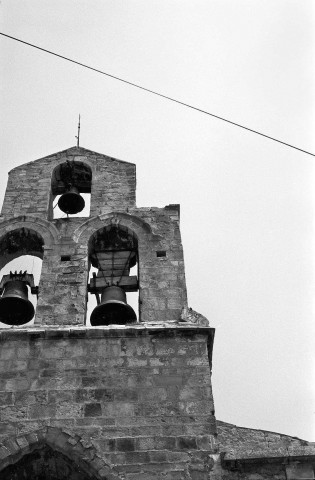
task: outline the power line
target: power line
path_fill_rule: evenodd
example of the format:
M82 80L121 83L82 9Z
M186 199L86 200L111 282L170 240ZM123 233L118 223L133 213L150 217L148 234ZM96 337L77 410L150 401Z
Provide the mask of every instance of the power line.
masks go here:
M106 76L127 84L150 93L168 100L194 110L199 112L210 116L223 121L230 124L251 132L279 143L294 149L315 157L315 154L270 136L240 124L227 119L204 110L194 106L168 96L142 86L116 76L90 66L51 51L30 43L9 35L0 32L0 36L1 35L39 50L75 64Z

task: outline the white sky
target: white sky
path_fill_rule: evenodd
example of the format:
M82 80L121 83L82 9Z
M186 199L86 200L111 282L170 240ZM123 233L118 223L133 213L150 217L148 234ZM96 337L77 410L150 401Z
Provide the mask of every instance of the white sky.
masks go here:
M0 191L4 194L8 171L13 167L75 145L78 114L81 113L81 146L137 164L137 206L163 206L170 203L181 203L181 223L190 306L205 315L216 328L213 369L213 385L217 418L238 425L276 431L315 441L314 314L314 157L307 155L74 65L0 36L1 58L1 166ZM310 0L157 0L45 0L1 0L1 31L168 95L315 153L314 120L314 2Z

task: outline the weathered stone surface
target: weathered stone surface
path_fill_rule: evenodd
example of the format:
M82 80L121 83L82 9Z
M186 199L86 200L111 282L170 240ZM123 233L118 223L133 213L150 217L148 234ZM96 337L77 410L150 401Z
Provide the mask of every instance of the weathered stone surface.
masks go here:
M19 436L24 433L35 436L46 426L52 425L47 440L48 444L57 443L63 454L74 451L79 439L85 449L93 448L105 463L128 478L131 472L139 474L139 478L163 478L171 472L185 472L198 452L214 453L215 419L213 415L213 401L211 392L207 345L209 335L212 340L213 331L208 328L175 326L168 329L161 327L147 329L141 326L113 331L110 327L94 329L94 335L90 336L91 329L83 328L70 338L70 330L55 329L35 337L36 329L11 332L10 339L3 336L0 345L0 351L9 350L13 352L13 358L20 358L17 371L15 362L10 358L3 361L0 372L1 390L0 416L1 420L0 441L5 442L11 456L29 444L27 438ZM200 386L190 387L190 379L200 376ZM175 366L170 366L164 358L179 359ZM155 359L158 366L148 364L147 358ZM115 366L109 366L109 361L115 361ZM17 377L26 383L16 383ZM198 463L198 472L203 471Z
M314 478L315 454L315 445L311 443L298 438L267 431L240 427L219 421L217 421L217 447L220 452L223 460L222 465L219 459L215 457L215 466L216 476L232 479L265 480L273 478L284 479ZM305 472L310 476L306 477ZM298 469L295 465L299 465Z
M315 445L295 437L267 431L240 427L223 422L217 420L218 432L218 445L225 454L225 459L255 458L267 456L272 457L284 456L315 455Z

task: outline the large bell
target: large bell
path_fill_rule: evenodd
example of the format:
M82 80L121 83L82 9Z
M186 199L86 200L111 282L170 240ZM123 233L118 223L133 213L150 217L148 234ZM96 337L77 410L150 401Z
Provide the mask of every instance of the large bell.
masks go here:
M92 326L101 326L113 324L118 324L122 325L136 322L137 318L135 313L131 306L127 304L125 291L121 288L117 286L109 286L103 292L101 298L101 302L93 311L90 318L90 322Z
M59 198L58 203L60 210L67 214L75 214L80 212L84 209L85 203L84 199L80 194L78 188L73 185L70 189Z
M26 283L20 280L14 280L7 282L4 286L4 291L2 296L0 299L0 322L10 325L22 325L28 322L33 318L35 311L32 303L28 299L28 291Z

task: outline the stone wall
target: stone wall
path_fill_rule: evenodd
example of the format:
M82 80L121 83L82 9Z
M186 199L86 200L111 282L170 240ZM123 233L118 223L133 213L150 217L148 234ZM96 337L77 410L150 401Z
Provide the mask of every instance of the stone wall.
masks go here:
M274 478L282 480L290 478L296 480L300 478L314 478L315 458L315 444L290 436L267 431L240 427L223 422L217 420L217 446L221 456L220 469L220 478L231 480L266 480ZM293 469L294 475L290 475Z
M1 468L6 467L22 455L19 450L31 451L39 441L53 447L72 458L76 452L95 469L104 473L98 478L109 478L109 471L126 480L143 479L207 479L210 467L209 456L214 450L215 422L209 363L212 347L213 329L202 327L189 327L157 328L140 326L115 328L38 329L2 331L0 335L0 439L4 445L0 448Z
M288 456L314 454L315 452L315 445L299 438L273 432L236 426L225 422L217 421L218 435L217 443L221 451L225 451L225 458L232 459L244 458L270 457Z
M52 173L56 166L67 161L83 162L92 169L92 183L90 216L98 215L114 209L124 209L135 206L136 190L136 168L134 164L122 161L79 147L71 148L15 168L9 172L9 177L1 214L5 218L24 215L34 215L43 219L51 219L51 204L52 200L51 187Z

